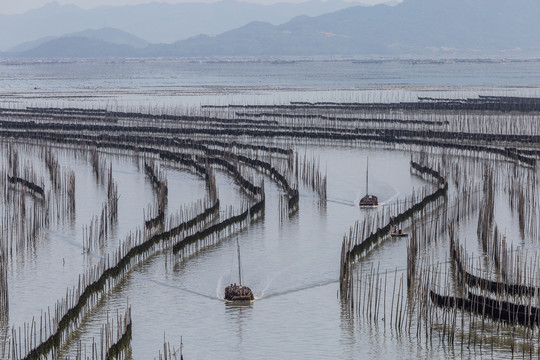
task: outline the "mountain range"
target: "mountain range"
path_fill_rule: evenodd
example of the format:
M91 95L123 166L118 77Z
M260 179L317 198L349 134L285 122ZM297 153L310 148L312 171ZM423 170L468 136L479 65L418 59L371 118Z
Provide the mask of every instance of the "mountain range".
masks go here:
M126 6L102 6L86 10L74 5L62 5L53 2L37 9L20 14L0 14L0 34L7 34L11 36L0 36L0 51L7 51L22 43L48 37L57 37L89 29L114 28L130 33L151 43L170 43L201 34L216 35L242 26L254 21L265 21L276 25L284 23L299 15L315 16L346 8L360 2L353 3L342 0L308 0L298 3L283 2L272 5L264 5L244 2L240 0L222 0L210 3L193 1L174 4L155 2Z
M317 16L298 16L281 24L275 25L268 22L255 21L215 36L199 35L168 44L148 44L128 33L113 29L85 32L46 40L31 48L27 46L6 55L23 57L194 57L231 56L398 56L453 57L497 56L502 57L531 57L540 55L540 21L540 0L406 0L396 5L355 6ZM112 41L114 33L116 41Z

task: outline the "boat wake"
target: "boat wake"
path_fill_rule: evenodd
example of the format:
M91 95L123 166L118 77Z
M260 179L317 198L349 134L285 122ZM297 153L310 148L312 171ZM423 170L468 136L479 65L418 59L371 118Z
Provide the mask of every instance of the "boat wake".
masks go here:
M308 284L304 286L296 288L288 289L282 291L270 293L266 295L259 297L255 297L256 300L268 299L280 296L282 296L311 289L318 287L325 286L339 282L339 280L335 279L331 280L324 281Z
M258 301L265 299L269 299L290 294L304 291L318 287L330 285L338 282L339 280L335 279L311 283L300 287L286 289L278 292L267 292L273 282L272 278L260 293L260 295L254 293L254 300ZM212 300L225 301L224 294L223 277L220 277L216 287L216 294L215 296L195 291L184 287L171 285L171 284L153 279L146 279L144 280L155 284L180 291Z
M183 291L181 292L189 293L191 294L200 296L208 299L215 300L217 298L211 295L202 293L182 287L178 286L174 286L164 282L152 279L147 279L145 280L168 288Z
M394 205L396 201L401 193L396 191L396 192L394 195L387 199L383 202L380 203L381 207L382 206Z
M225 295L223 281L223 276L221 276L218 281L218 283L216 289L216 297L219 299L224 301L225 299Z
M343 199L327 199L327 203L332 203L354 207L357 202L358 201L353 202Z
M255 299L258 300L264 297L266 292L270 287L273 282L273 281L275 277L274 277L270 279L270 280L267 284L263 289L260 295L260 296L255 295Z

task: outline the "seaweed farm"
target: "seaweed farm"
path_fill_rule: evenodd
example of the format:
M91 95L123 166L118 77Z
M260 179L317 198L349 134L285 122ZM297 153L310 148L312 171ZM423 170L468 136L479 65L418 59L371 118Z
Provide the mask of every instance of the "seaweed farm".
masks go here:
M540 356L540 225L539 208L540 112L540 80L533 76L518 87L500 64L486 65L484 78L460 88L446 82L445 69L464 71L479 64L450 64L437 71L424 63L425 79L400 78L390 85L377 84L388 76L388 64L367 65L375 82L336 87L331 73L342 76L361 63L320 63L290 64L220 64L230 71L225 80L208 76L208 64L177 63L178 73L189 79L171 86L168 63L161 77L150 74L156 64L102 64L106 71L117 72L118 81L56 70L53 64L0 65L0 73L22 81L18 88L0 93L0 189L2 220L0 227L0 359L109 359L380 358L536 358ZM224 302L225 286L239 282L237 248L242 247L241 282L251 289L256 300L246 306ZM322 80L316 89L310 79L290 85L276 81L289 72L293 78L316 68ZM363 208L358 205L367 187L380 200L377 207ZM506 64L516 73L534 68L535 64ZM124 74L133 67L145 69L136 80ZM261 74L277 73L261 85L252 85ZM22 74L35 74L36 86L29 88ZM75 64L74 69L93 69L97 64ZM244 66L246 79L232 73ZM189 77L190 71L201 75L200 83ZM228 89L220 82L235 81Z

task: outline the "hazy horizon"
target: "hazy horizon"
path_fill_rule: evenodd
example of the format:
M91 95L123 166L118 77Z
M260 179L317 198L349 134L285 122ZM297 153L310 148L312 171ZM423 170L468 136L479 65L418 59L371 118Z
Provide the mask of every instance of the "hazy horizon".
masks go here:
M170 4L185 3L214 3L222 1L232 1L230 0L168 0L162 1L140 0L58 0L54 1L44 0L29 0L24 2L11 0L0 0L0 14L8 15L21 14L33 10L38 9L49 4L56 3L62 5L74 5L86 10L103 6L113 6L111 7L131 5L129 6L151 3L166 3ZM311 1L309 0L235 0L235 1L255 4L270 5L280 3L302 3ZM388 0L342 0L348 2L352 5L357 4L373 5L390 2ZM318 0L321 2L330 2L335 0ZM403 0L397 0L398 3Z

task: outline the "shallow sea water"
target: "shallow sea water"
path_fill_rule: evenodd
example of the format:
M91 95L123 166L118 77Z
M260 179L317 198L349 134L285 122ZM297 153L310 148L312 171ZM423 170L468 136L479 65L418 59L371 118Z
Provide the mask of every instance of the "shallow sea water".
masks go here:
M173 258L166 249L151 256L131 270L120 283L104 296L97 308L84 318L80 330L61 351L61 355L74 357L78 346L99 338L100 328L107 318L123 312L128 301L132 308L133 334L129 358L152 359L162 350L164 338L177 348L182 335L185 359L345 358L457 358L462 356L446 346L429 344L413 336L405 336L388 327L363 321L344 309L338 295L339 260L343 236L356 221L384 208L365 210L355 205L364 193L366 161L370 163L370 192L376 193L385 206L391 206L429 183L411 174L409 170L410 150L367 146L359 144L323 144L306 142L294 145L298 153L316 156L328 175L328 202L322 206L313 191L301 186L298 212L280 222L279 202L283 190L264 174L266 205L264 217L254 222L247 228L184 258ZM183 111L206 104L286 103L294 101L410 101L419 96L442 97L461 97L483 95L540 95L540 64L536 62L417 64L410 62L394 62L379 64L347 62L299 62L286 64L254 63L218 63L158 60L151 61L0 64L0 107L43 106L122 109L149 111ZM82 227L98 214L106 197L106 188L96 183L89 162L73 156L67 151L58 157L62 165L76 172L77 206L75 222L43 231L32 254L23 253L10 263L8 275L10 301L9 326L18 326L38 316L65 293L65 288L76 284L78 275L114 248L129 232L141 227L144 209L156 200L151 185L130 156L102 154L113 167L113 175L119 186L119 220L104 249L89 256L82 253ZM204 181L189 171L164 166L169 187L167 216L206 196ZM388 240L360 261L358 269L379 268L379 273L405 273L407 240ZM242 248L243 281L252 288L257 299L250 307L228 306L222 300L223 287L236 280L236 238ZM225 172L215 171L222 207L232 206L238 210L246 196ZM508 209L506 199L500 195L496 217L511 239L518 235L516 219ZM466 238L471 252L481 252L475 237L475 216L459 228L460 236ZM432 248L442 262L447 260L448 243L443 239ZM502 345L501 352L476 354L507 359L508 349Z

